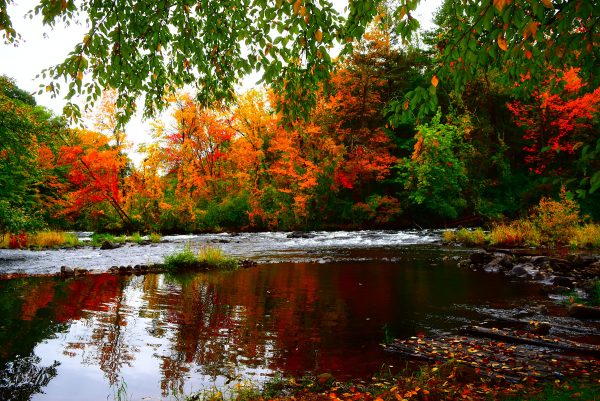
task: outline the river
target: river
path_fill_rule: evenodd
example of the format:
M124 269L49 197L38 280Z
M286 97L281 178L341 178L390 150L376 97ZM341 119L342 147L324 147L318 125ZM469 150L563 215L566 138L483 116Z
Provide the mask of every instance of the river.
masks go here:
M406 362L384 352L380 344L395 338L455 332L460 326L487 319L508 310L526 310L549 302L537 284L507 281L506 277L458 268L457 260L467 255L466 249L442 247L438 231L363 231L359 232L315 232L308 238L289 238L287 233L225 234L165 237L162 243L143 246L129 245L113 250L82 249L47 251L0 251L0 272L53 273L65 265L105 270L112 266L162 261L163 256L190 243L192 247L215 243L231 255L257 260L258 266L233 272L213 272L175 275L159 274L132 276L101 274L72 278L34 276L0 281L0 400L111 400L121 386L132 400L172 399L189 392L252 380L261 383L277 374L292 375L328 372L339 378L367 377L386 364L398 368Z

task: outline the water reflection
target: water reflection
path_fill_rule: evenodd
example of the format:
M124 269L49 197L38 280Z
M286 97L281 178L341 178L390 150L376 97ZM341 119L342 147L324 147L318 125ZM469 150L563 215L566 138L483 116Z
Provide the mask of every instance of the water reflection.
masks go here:
M404 338L424 330L452 330L476 313L468 309L455 316L451 305L522 304L525 297L535 302L536 287L530 285L505 283L501 277L457 270L449 261L432 267L430 258L412 258L410 262L398 263L378 261L323 264L273 264L242 271L173 276L153 275L127 277L102 275L66 280L41 277L0 282L0 306L3 318L0 324L0 398L8 400L30 399L106 399L122 380L136 400L144 396L165 397L249 377L261 380L277 371L291 374L328 371L340 376L359 376L375 372L384 361L393 361L380 347L385 334Z

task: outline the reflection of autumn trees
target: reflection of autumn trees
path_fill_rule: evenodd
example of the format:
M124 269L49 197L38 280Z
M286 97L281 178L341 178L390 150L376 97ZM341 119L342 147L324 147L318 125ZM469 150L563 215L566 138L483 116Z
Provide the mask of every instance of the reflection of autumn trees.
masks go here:
M0 282L0 310L5 318L0 327L0 360L5 374L7 364L19 359L16 355L31 356L36 345L59 331L67 331L70 323L77 335L66 335L69 342L62 350L64 358L81 358L81 364L96 366L103 372L107 385L118 383L127 368L149 371L155 381L159 381L164 396L182 391L189 376L234 378L252 371L269 370L298 374L308 371L328 371L341 374L363 374L377 370L386 357L379 344L383 339L382 327L386 325L398 337L410 336L422 329L423 314L448 309L449 305L490 302L515 297L513 286L498 287L494 277L432 266L429 259L413 259L410 266L387 262L312 264L278 264L231 272L200 273L170 277L153 275L127 277L110 275L91 276L68 280L43 278ZM45 368L32 358L23 380L30 380Z

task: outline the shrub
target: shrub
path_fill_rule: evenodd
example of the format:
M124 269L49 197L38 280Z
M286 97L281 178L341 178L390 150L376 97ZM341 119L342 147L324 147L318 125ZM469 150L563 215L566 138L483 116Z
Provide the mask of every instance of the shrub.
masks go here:
M539 204L535 209L531 221L540 233L542 241L552 244L559 243L567 243L573 232L580 222L579 207L576 202L568 197L564 186L561 190L558 201L545 197L540 200Z

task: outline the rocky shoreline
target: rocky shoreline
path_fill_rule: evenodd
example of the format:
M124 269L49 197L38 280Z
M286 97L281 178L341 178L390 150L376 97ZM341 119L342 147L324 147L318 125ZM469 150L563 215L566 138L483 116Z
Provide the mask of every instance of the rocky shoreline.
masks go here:
M459 267L492 273L502 274L510 278L533 281L544 285L545 294L565 294L571 292L577 293L579 298L585 299L591 299L600 279L600 254L568 254L563 257L533 254L517 250L495 249L497 250L479 250L472 253L468 259L459 262ZM569 315L574 317L600 319L600 308L577 304L569 306Z

